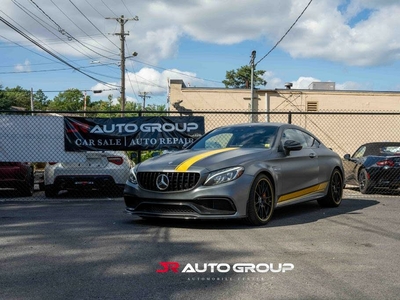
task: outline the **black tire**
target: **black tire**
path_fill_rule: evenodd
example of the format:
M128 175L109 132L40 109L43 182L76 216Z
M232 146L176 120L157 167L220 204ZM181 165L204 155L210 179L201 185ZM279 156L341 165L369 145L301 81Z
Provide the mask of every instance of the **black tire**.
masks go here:
M115 187L105 189L104 191L103 189L103 194L108 195L112 197L122 197L123 195L123 189L122 189L119 187L115 186Z
M51 197L56 197L58 194L58 190L52 185L49 185L45 186L45 196L48 197L53 198Z
M369 177L367 172L365 169L361 169L358 176L359 189L362 194L370 194L372 190L371 182L370 181L368 177Z
M341 204L343 192L343 178L342 174L339 169L334 169L334 170L331 175L329 183L328 192L326 196L317 200L319 205L322 207L337 207Z
M271 218L273 214L275 205L274 204L274 190L272 182L266 175L261 174L256 177L253 183L250 191L249 198L247 204L247 216L246 220L248 224L256 226L264 225L268 223Z
M20 191L21 195L25 197L29 197L33 195L34 191L34 180L33 173L31 173L27 176L26 180L23 184Z

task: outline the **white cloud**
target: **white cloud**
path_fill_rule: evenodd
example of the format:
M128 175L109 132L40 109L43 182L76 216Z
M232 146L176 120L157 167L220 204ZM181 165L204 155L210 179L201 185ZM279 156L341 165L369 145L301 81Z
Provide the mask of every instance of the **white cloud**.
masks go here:
M25 62L21 64L18 64L14 66L14 70L18 72L30 72L31 70L31 64L29 60L25 60Z
M245 41L265 39L270 44L275 44L289 28L307 5L310 0L267 1L263 0L241 1L188 1L188 2L164 0L154 2L136 1L132 10L139 17L138 21L128 20L125 26L130 35L126 39L127 51L135 51L146 55L146 61L157 64L160 60L177 56L180 39L186 37L207 43L231 45ZM383 1L373 0L351 0L345 9L339 10L344 1L314 1L279 46L294 57L321 58L350 65L365 66L385 64L400 59L400 17L400 4L394 0ZM115 19L105 20L110 14L102 4L96 10L87 2L80 2L77 6L85 17L68 1L57 3L57 7L42 0L35 1L49 16L53 16L59 26L72 36L78 38L88 46L105 56L117 56L120 43L118 36L119 26ZM7 7L7 15L20 23L21 27L28 28L35 39L55 52L83 56L90 52L80 44L72 41L67 41L67 36L59 33L56 26L47 26L51 21L35 8L35 13L43 20L40 25L15 5ZM372 10L370 16L349 27L348 21L364 9ZM105 0L114 12L127 12L123 2L113 2ZM8 37L16 34L12 31L8 31L3 34ZM60 42L55 36L67 42Z
M362 84L356 82L348 81L340 84L335 84L336 90L361 90L365 88Z
M141 70L135 73L128 73L126 77L126 89L128 93L134 93L138 95L145 92L150 95L161 95L167 93L169 80L178 78L183 80L186 84L190 84L191 86L202 85L203 83L201 79L195 78L196 74L194 73L177 70L178 69L165 70L162 72L158 72L157 70L150 68L142 68Z
M115 63L119 61L120 41L120 26L115 17L124 14L127 19L125 26L126 38L125 51L128 55L134 51L139 53L138 60L156 66L162 61L178 57L182 39L202 42L202 45L234 45L245 42L249 44L263 42L266 49L256 49L260 53L268 51L287 31L309 2L309 0L287 0L283 1L267 0L233 1L224 0L204 1L194 1L160 0L156 1L138 0L134 4L121 1L104 0L95 4L91 1L76 2L76 7L67 1L57 1L57 5L51 4L46 0L35 0L36 4L44 10L51 20L32 4L19 3L38 18L32 18L13 2L2 8L1 16L15 25L18 19L18 27L29 33L32 38L57 55L74 59L100 60L104 63ZM400 4L398 0L334 0L330 1L313 1L300 19L277 47L295 58L319 59L349 66L373 66L389 64L400 59ZM150 68L145 68L126 74L126 92L133 97L144 91L157 95L165 94L167 90L167 79L181 79L193 86L209 86L213 83L194 78L197 73L177 70L160 71ZM30 48L32 44L11 29L3 26L2 36ZM286 82L275 76L266 74L267 88L282 88ZM311 80L318 80L303 76L293 81L293 87L307 88ZM357 82L336 83L337 88L357 88ZM15 66L15 70L30 71L31 65L23 63ZM68 40L67 35L62 35L59 30L63 30L80 41ZM137 22L131 19L136 15L140 18ZM36 47L34 51L42 51Z

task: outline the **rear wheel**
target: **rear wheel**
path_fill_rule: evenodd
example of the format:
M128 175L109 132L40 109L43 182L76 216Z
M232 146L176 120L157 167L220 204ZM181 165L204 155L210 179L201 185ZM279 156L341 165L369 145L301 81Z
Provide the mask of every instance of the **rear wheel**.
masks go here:
M252 225L264 225L268 223L272 216L274 209L274 192L273 185L270 179L264 174L261 174L257 176L252 185L247 205L247 222Z
M49 185L45 186L45 196L48 197L56 197L58 194L58 190L52 185Z
M371 193L372 188L367 171L365 169L361 169L358 176L359 188L360 192L363 194L367 194Z
M30 173L27 177L25 182L24 182L22 187L20 191L20 192L22 196L26 196L28 197L33 195L34 191L34 178L32 173Z
M338 169L335 169L332 173L329 183L328 192L326 196L322 198L317 200L319 205L323 207L335 207L339 206L342 200L343 188L343 177L341 173Z

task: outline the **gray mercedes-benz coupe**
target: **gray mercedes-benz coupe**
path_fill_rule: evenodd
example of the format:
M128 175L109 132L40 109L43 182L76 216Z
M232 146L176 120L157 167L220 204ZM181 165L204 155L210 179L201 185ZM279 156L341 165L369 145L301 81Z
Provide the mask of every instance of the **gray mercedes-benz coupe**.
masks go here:
M323 207L337 207L341 204L343 188L343 170L342 161L338 154L322 144L320 140L307 130L296 125L279 123L247 123L216 128L200 138L183 150L157 156L138 164L132 169L124 190L124 199L127 212L144 218L159 217L166 218L199 219L245 218L250 225L266 225L271 218L276 207L308 201L315 200Z

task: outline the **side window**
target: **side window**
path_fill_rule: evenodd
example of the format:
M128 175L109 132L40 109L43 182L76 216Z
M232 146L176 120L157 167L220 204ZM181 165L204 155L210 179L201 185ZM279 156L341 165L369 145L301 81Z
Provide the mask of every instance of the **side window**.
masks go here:
M307 148L307 142L302 132L295 129L286 129L283 133L281 140L283 145L285 141L289 140L293 140L298 142L304 147L302 148Z
M314 137L302 131L301 132L301 133L304 137L306 142L307 148L318 148L320 144Z
M363 157L366 150L366 148L367 147L363 146L361 147L354 153L352 157L354 158L358 158Z

